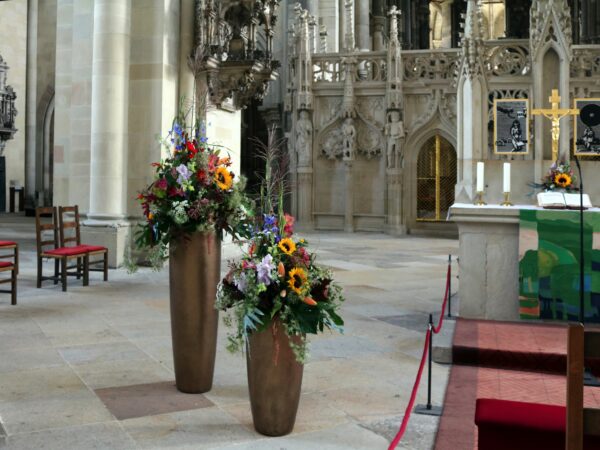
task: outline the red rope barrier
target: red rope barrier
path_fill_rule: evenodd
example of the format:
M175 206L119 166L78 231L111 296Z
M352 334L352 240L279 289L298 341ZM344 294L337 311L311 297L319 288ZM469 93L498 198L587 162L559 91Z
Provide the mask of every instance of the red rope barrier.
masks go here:
M446 281L446 286L444 298L442 305L442 309L437 327L432 327L428 328L426 335L422 357L409 402L406 409L400 428L398 432L388 448L388 450L394 450L402 438L406 430L414 405L424 366L428 351L429 342L433 333L437 334L441 331L446 307L450 293L449 292L450 287L451 267L449 264L448 267Z
M411 415L416 397L426 358L428 351L428 346L431 335L431 329L428 329L425 340L423 354L418 371L409 402L406 409L399 431L387 450L394 450L402 438L406 430L408 423L408 421Z
M433 333L438 334L441 330L445 314L445 309L446 309L449 296L451 269L450 265L448 265L446 283L445 293L440 316L439 321L437 327L433 327Z

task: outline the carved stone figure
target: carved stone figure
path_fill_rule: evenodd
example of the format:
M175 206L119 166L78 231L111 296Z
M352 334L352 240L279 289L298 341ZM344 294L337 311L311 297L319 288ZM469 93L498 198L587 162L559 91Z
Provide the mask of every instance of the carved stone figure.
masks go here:
M388 119L385 128L385 133L387 137L387 168L395 168L400 148L399 140L404 136L403 122L400 119L400 111L390 111L388 114Z
M312 123L309 117L309 112L303 109L299 114L299 118L296 125L295 148L298 155L298 162L299 166L309 166L311 161L312 147L312 136L313 128Z
M343 156L344 160L354 160L354 158L356 147L356 130L354 126L352 118L346 118L342 126L343 144Z

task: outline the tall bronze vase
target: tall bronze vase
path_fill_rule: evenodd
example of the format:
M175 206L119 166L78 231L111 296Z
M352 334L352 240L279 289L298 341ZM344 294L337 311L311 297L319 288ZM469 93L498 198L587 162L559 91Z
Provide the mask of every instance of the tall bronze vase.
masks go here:
M215 233L202 233L198 232L176 239L170 247L170 303L172 338L176 384L179 391L187 393L201 393L209 391L212 386L215 360L218 322L218 311L214 308L217 286L220 279L221 242Z
M293 430L300 398L303 370L304 366L297 362L294 354L289 344L290 338L286 335L284 327L278 319L273 325L263 332L250 334L249 347L247 353L247 368L251 408L255 430L260 433L269 436L282 436L288 434ZM300 339L295 339L298 344Z

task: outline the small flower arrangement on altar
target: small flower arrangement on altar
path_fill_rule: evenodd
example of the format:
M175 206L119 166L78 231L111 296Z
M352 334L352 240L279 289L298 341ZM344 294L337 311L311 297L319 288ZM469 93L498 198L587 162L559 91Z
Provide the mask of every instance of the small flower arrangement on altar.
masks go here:
M168 257L167 246L175 237L196 232L215 231L220 237L224 231L237 236L242 228L248 212L248 201L243 192L244 180L238 179L230 169L232 160L227 156L222 156L220 148L209 144L205 134L205 129L198 123L192 126L187 126L185 117L181 113L173 122L172 128L163 144L167 148L168 156L161 161L151 164L155 169L154 181L138 195L146 221L140 225L136 238L137 247L154 249L155 253L150 256L153 264L157 265Z
M574 186L576 179L573 170L568 162L556 161L552 165L543 179L541 184L535 186L544 188L547 191L551 191L557 188L568 190L577 190Z
M266 161L266 174L261 185L259 203L255 221L249 230L247 247L240 260L230 262L230 269L218 288L216 308L228 312L224 319L226 324L234 329L228 337L228 349L233 352L244 349L251 335L272 328L273 334L280 325L284 328L297 361L303 363L307 355L306 334L316 334L327 329L342 331L343 321L337 311L344 300L341 287L334 282L332 272L316 264L316 255L309 251L307 241L294 236L294 217L283 212L283 189L285 174L280 161L282 155L271 130L268 144L258 143L263 147L260 156Z

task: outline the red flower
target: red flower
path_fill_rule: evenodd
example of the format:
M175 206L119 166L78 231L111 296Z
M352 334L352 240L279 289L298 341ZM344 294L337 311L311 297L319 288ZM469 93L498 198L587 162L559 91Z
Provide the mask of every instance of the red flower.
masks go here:
M168 191L168 196L171 197L181 196L182 197L185 195L183 189L174 187L170 187Z
M294 217L286 213L284 216L285 219L284 232L288 237L292 235L293 233L293 229L295 221Z
M211 154L208 161L208 168L210 172L213 172L216 168L219 162L219 158L218 155L214 154Z
M138 194L137 198L138 200L142 200L144 199L144 195L142 194Z
M207 179L207 175L205 170L203 169L199 169L197 172L196 176L199 183L204 184L206 183Z
M166 190L168 185L167 181L165 178L161 178L155 182L154 187L160 190Z
M191 158L193 158L198 152L193 142L189 141L187 141L186 146Z

